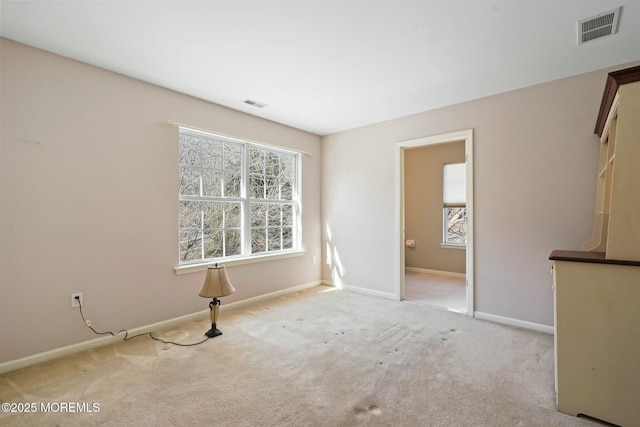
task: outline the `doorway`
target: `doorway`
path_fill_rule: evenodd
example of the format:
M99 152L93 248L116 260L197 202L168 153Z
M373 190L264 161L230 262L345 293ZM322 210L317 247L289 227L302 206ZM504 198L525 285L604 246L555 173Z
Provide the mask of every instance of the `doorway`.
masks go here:
M470 129L461 131L400 142L396 145L397 196L396 209L398 222L397 237L397 279L396 294L398 299L429 305L473 316L474 310L473 237L473 133ZM438 243L433 242L433 234L428 240L413 227L411 232L419 237L406 235L408 214L414 215L415 203L407 204L415 201L413 187L415 183L406 177L407 169L412 170L412 162L419 161L418 150L424 155L434 148L433 153L456 152L460 163L464 163L466 194L464 202L466 214L466 245L447 245L446 239L441 239L446 233L446 214L430 222L437 221L444 233L437 237ZM442 195L435 199L429 198L429 210L437 213L443 210ZM440 257L443 261L438 261L442 267L420 268L420 263L414 260L427 257L433 263ZM443 166L435 167L432 162L429 167L431 176L440 174L439 184L441 189ZM441 246L429 252L424 252L424 246L432 246ZM416 265L407 267L407 259Z

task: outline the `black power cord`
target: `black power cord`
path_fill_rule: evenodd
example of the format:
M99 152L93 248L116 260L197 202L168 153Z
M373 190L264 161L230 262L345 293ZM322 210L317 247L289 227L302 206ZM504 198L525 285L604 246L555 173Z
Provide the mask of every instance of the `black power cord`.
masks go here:
M210 339L209 336L201 341L194 343L186 344L169 341L164 340L160 338L154 337L151 332L143 333L133 336L129 336L129 331L124 329L119 331L115 333L110 331L104 332L100 332L95 329L91 326L91 322L86 320L83 313L80 298L76 297L80 311L80 314L84 324L96 334L99 335L110 335L115 337L117 335L124 332L124 341L132 340L132 339L147 335L154 340L161 342L165 344L169 344L186 347L191 346L195 346L201 344Z

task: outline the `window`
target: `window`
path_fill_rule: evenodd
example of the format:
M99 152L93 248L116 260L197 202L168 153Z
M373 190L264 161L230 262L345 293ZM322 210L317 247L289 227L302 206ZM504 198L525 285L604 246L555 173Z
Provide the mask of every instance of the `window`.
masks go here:
M445 164L443 168L443 244L465 246L467 241L467 220L466 197L466 163L455 163L453 164Z
M181 265L228 258L237 258L298 249L300 209L298 187L299 154L181 127L179 133L179 261Z
M462 245L466 245L467 219L467 212L466 208L458 208L444 207L444 244Z

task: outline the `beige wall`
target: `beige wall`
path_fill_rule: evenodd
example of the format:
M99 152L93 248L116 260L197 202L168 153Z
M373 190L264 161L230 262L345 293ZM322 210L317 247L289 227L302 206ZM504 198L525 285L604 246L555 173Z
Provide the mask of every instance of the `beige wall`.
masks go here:
M443 163L461 163L465 161L465 149L464 140L453 143L443 144L405 150L405 238L415 240L416 247L405 247L405 265L409 267L465 274L466 266L466 250L446 248L441 248L443 228Z
M476 310L549 325L553 322L549 253L553 248L576 249L592 234L598 140L592 132L607 71L603 70L335 134L322 138L0 38L0 288L2 339L0 362L95 338L70 307L70 293L83 291L86 311L97 328L114 330L136 327L203 310L208 302L197 296L204 272L177 276L173 269L177 263L177 129L166 124L168 118L220 133L311 152L303 158L303 243L307 252L302 257L231 267L228 272L238 292L223 300L223 304L324 279L393 297L400 267L394 264L398 250L396 209L395 146L400 141L474 128ZM322 247L324 265L311 263Z
M6 40L1 38L0 240L0 322L3 326L0 363L97 337L81 323L78 310L70 308L71 292L83 292L86 314L101 331L137 327L206 309L208 302L198 296L205 272L175 275L178 256L177 209L177 128L167 125L167 118L224 134L310 152L311 156L303 156L303 235L305 256L228 268L228 272L237 292L223 299L223 304L320 280L320 209L321 137L261 119Z
M474 130L474 255L475 307L477 311L548 325L553 325L553 299L549 256L551 249L579 249L592 233L598 148L598 139L593 130L607 74L611 70L625 68L635 63L589 73L388 121L323 137L323 249L339 256L341 262L324 265L323 278L391 298L396 296L400 266L396 265L401 237L397 237L396 148L398 142L468 129Z

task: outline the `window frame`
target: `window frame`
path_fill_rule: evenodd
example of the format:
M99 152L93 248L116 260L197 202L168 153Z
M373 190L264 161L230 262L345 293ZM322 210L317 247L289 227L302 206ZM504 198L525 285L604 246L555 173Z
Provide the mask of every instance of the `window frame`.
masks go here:
M175 269L178 274L182 272L197 271L213 263L236 263L254 262L297 255L302 253L302 238L301 179L302 165L301 152L231 137L179 125L178 140L178 152L182 152L182 136L188 135L204 139L197 142L202 145L204 140L231 144L236 147L240 147L240 164L236 171L240 176L240 193L227 197L224 193L224 180L218 181L221 186L220 195L203 195L205 169L216 170L201 159L195 160L193 164L182 163L182 156L178 157L178 183L186 175L183 171L193 169L198 177L199 195L182 194L182 186L178 185L178 242L177 253L178 265ZM240 203L240 227L226 226L223 219L215 229L226 235L227 230L240 229L240 251L226 256L224 244L222 255L207 258L202 249L205 244L202 240L206 230L204 217L200 218L199 226L190 228L199 232L200 258L184 260L183 233L188 227L183 227L181 208L187 202L201 203L200 211L205 212L205 204L212 206L218 203ZM271 205L290 205L292 217L291 222L291 241L290 248L253 252L251 244L252 225L251 208L253 203L267 203ZM282 199L282 188L278 186L278 197L274 199L266 196L262 199L252 198L250 184L250 155L252 149L260 150L264 153L276 153L279 162L284 161L282 155L291 156L290 181L290 199ZM280 216L280 240L283 233L282 216ZM278 163L278 171L283 172L282 163ZM218 172L224 175L225 169L221 168ZM222 144L223 153L225 148Z
M442 239L441 248L465 249L467 245L467 235L468 231L466 225L468 223L466 207L466 162L455 162L453 163L447 163L443 164L443 194ZM460 208L465 210L464 216L465 222L464 242L455 242L450 240L449 235L449 223L448 214L450 209L455 209ZM448 187L447 177L453 180ZM447 172L447 166L449 166L449 172ZM464 200L461 199L464 195Z

